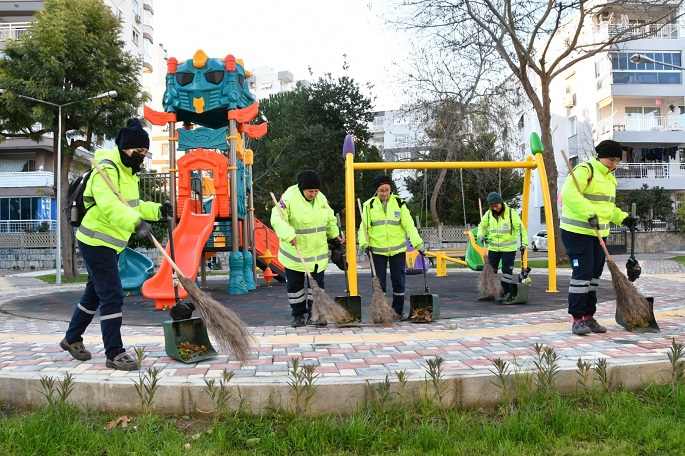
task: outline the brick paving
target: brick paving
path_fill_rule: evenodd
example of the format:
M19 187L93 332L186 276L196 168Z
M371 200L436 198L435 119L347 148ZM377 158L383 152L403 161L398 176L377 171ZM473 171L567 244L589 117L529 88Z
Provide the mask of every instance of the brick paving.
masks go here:
M494 358L530 363L534 344L553 345L563 368L573 368L579 358L594 360L601 358L618 365L667 360L667 352L673 340L685 343L685 265L666 259L674 253L642 256L643 275L636 284L642 293L655 298L655 315L662 332L651 334L630 333L614 322L615 304L608 280L603 280L597 319L610 329L606 334L575 336L570 331L570 320L565 307L565 285L559 285L560 293L544 293L545 271L536 270L532 288L537 288L528 305L506 306L489 303L482 305L475 301L475 290L478 274L471 271L448 270L448 278L436 278L432 272L428 278L432 293L440 294L443 318L429 324L398 323L390 326L363 325L357 327L291 328L284 286L263 287L243 297L224 297L248 321L270 321L278 324L249 324L257 343L253 358L243 364L224 354L210 360L187 364L168 357L165 352L163 330L158 322L168 319L166 312L152 310L150 301L141 300L137 309L125 309L124 342L129 346L144 346L147 354L144 365L159 368L162 384L204 383L204 379L219 377L224 369L235 372L234 384L272 383L285 384L288 380L289 360L300 357L305 364L315 364L320 383L355 383L380 380L402 369L414 378L424 378L426 361L437 356L444 358L444 368L447 375L491 371ZM0 276L0 311L4 313L0 328L0 376L33 379L70 373L80 382L100 382L124 378L136 378L138 374L107 369L98 325L93 323L85 335L85 343L94 357L85 363L74 360L57 346L66 328L69 316L84 284L48 285L32 276L6 273ZM225 277L210 279L208 290L214 296L225 292ZM333 285L341 286L342 275L331 273L326 290L337 290ZM410 277L412 292L423 289L423 277ZM360 273L360 295L370 297L370 288L361 288L367 272L362 269ZM569 269L558 269L558 281L568 283ZM617 265L625 264L626 256L616 256Z

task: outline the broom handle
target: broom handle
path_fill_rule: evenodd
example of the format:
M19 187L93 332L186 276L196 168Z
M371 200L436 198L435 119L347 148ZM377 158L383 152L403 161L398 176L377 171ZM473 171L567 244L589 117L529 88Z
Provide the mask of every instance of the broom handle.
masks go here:
M481 254L484 264L485 262L485 258L489 252L484 240L483 245L483 247L484 253ZM478 198L478 202L480 215L482 222L483 216L483 212L482 207L481 198Z
M361 222L367 243L368 246L370 243L368 232L366 225L363 219L363 210L361 202L359 198L357 198L358 207L360 211ZM372 271L374 277L377 277L375 266L373 260L373 256L371 251L369 251L368 254L370 258L370 262Z
M564 150L562 148L561 153L567 166L570 174L580 194L583 195L582 189L577 179L574 174L573 169L567 156ZM593 227L598 238L600 244L603 250L608 261L613 261L608 251L604 241L597 227Z
M92 165L96 168L107 184L110 188L124 204L130 207L128 203L111 181L103 170L95 160L91 157L90 161ZM166 252L164 248L161 246L152 233L150 233L149 237L152 242L162 255L169 263L176 273L187 278L176 264Z
M294 246L301 262L309 279L314 280L305 261L302 255L298 245L297 246L297 242ZM283 221L287 223L287 221L283 212L280 205L272 192L270 192L271 197Z

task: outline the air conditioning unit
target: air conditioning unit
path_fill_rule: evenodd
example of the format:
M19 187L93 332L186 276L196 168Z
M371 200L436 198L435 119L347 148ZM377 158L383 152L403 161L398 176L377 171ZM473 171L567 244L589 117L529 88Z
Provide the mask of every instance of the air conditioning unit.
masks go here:
M139 14L135 14L135 22L139 24L141 23L141 16Z
M576 94L565 94L563 98L563 103L565 107L574 107L576 103Z

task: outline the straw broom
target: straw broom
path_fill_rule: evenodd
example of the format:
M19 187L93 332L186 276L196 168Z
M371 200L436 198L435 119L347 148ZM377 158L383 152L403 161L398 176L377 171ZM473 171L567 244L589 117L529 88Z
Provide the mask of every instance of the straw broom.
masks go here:
M305 261L297 244L294 245L296 250L305 271L312 291L312 320L319 320L322 315L324 319L332 321L336 324L340 324L352 318L346 310L330 298L326 293L318 284L311 274ZM273 192L269 192L273 201L283 221L287 223L285 216Z
M372 302L369 314L374 323L386 325L390 324L397 318L397 314L391 306L387 299L377 276L372 253L368 252L373 275L372 280ZM362 219L362 224L366 240L368 245L370 241L366 225L363 221L363 211L360 199L357 199L358 205Z
M488 249L484 242L483 244L484 252L483 258L484 264L478 283L479 299L484 300L490 297L494 297L500 294L501 290L501 285L494 270L489 262L487 253ZM478 199L480 213L482 222L483 214L481 200Z
M151 233L149 238L165 259L174 270L181 285L192 299L209 331L215 336L222 349L228 352L232 351L241 362L247 361L255 341L252 335L237 314L209 296L198 288L194 281L186 277ZM89 159L111 189L124 204L128 204L121 194L95 160Z
M598 228L594 227L597 237L606 257L606 262L611 274L613 287L616 295L616 303L617 309L628 327L632 329L648 326L650 321L654 319L649 303L645 297L640 294L634 286L621 271L611 258ZM577 189L582 196L583 193L582 189L574 174L573 169L564 150L561 152Z

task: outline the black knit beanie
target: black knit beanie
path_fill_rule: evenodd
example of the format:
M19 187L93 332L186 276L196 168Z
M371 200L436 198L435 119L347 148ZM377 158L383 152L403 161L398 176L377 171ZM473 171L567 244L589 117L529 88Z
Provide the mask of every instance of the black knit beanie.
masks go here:
M309 170L305 170L298 174L297 179L298 187L301 191L305 190L320 189L321 183L319 175L315 171Z
M380 174L376 176L375 177L373 183L373 188L376 189L382 185L385 184L391 185L391 181L390 177L384 174Z
M115 143L120 150L135 149L142 148L149 149L150 142L148 133L144 130L140 121L136 118L130 118L127 122L125 127L118 132L115 138Z
M623 153L621 144L615 141L611 140L602 140L595 148L598 158L623 158Z

